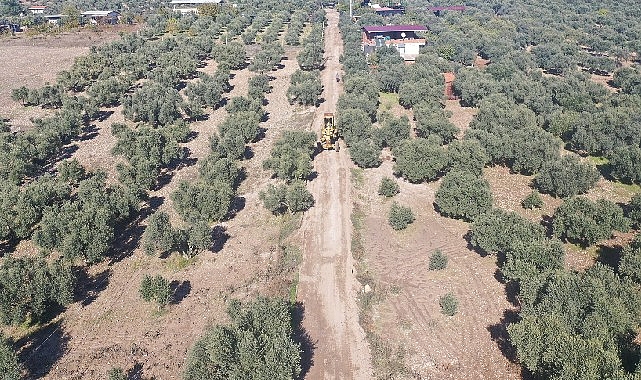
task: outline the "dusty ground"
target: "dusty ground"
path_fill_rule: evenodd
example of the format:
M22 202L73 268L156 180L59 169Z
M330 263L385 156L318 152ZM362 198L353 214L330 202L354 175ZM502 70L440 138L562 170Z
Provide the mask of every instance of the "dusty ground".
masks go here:
M194 260L186 260L175 255L165 258L147 257L137 248L145 220L118 238L118 259L91 267L88 274L81 276L82 289L79 298L53 323L19 344L23 348L22 357L33 378L60 379L103 379L108 369L117 365L130 372L130 378L145 379L181 379L187 352L207 326L225 321L226 303L230 297L242 299L257 293L282 295L288 285L270 274L277 260L278 235L282 228L280 222L266 211L258 199L258 194L265 186L271 174L262 170L262 162L269 154L272 142L286 129L307 129L313 115L313 110L302 110L289 105L285 95L291 74L297 69L296 50L290 50L280 69L271 73L273 91L267 95L269 120L261 125L266 129L264 139L250 145L254 157L242 163L248 175L240 187L237 202L239 210L235 216L216 227L213 251L203 253ZM160 209L169 212L176 220L169 196L181 180L190 180L197 177L197 160L209 153L209 138L226 115L226 111L222 108L211 112L207 120L189 125L198 135L185 145L191 153L191 164L171 172L163 188L150 194L150 204L145 214ZM123 121L119 107L105 121L97 122L86 140L78 142L74 157L89 168L106 170L113 181L115 174L115 160L109 153L116 141L110 132L111 123ZM175 303L162 311L140 300L137 289L144 274L161 274L173 282ZM46 77L17 83L8 76L2 80L13 85L42 85L44 81L56 79L53 72L67 68L72 62L70 50L57 48L64 63L56 69L50 68ZM248 79L254 74L245 69L233 72L231 83L234 87L228 97L246 95ZM203 70L212 71L215 65L212 60ZM30 59L41 53L26 54L21 58ZM81 48L76 54L84 53L88 48Z
M445 110L452 112L452 116L448 120L459 129L458 138L462 138L470 123L474 117L478 112L478 108L468 107L461 107L459 100L446 100Z
M392 177L392 162L386 161L380 168L366 171L364 185L357 193L366 213L364 240L368 266L376 278L378 291L383 294L384 300L375 307L374 320L377 332L385 342L404 347L407 352L406 362L413 373L413 378L432 379L454 378L459 379L519 379L519 367L507 360L493 339L500 340L506 338L502 323L503 313L510 313L513 308L507 299L504 288L494 277L496 265L493 257L482 257L477 253L468 249L464 236L468 229L466 223L444 218L437 214L433 206L434 196L439 182L415 185L399 180L402 192L393 199L400 204L411 207L417 219L406 231L395 232L388 224L387 215L392 201L384 199L376 194L382 176ZM459 301L459 313L449 319L441 314L437 298L452 291ZM438 248L449 257L448 267L443 271L428 271L429 257Z
M0 117L12 119L12 127L16 130L27 128L31 126L30 117L46 117L50 112L37 107L24 107L10 99L12 89L24 86L31 88L42 86L47 82L54 83L58 72L70 68L75 57L88 53L91 46L101 44L119 38L119 29L107 29L101 32L85 30L78 32L63 33L58 35L48 36L28 37L24 35L17 37L0 37L0 51L7 61L0 72Z
M350 217L351 207L349 170L352 166L349 156L343 151L323 151L315 158L314 167L318 175L308 186L317 203L305 216L301 230L304 241L304 251L297 297L305 306L306 316L303 324L316 345L312 364L307 379L371 379L370 355L364 333L358 322L358 311L355 299L360 286L355 278L353 261L350 249ZM328 24L325 36L326 67L322 74L324 103L318 108L314 122L314 130L320 132L324 112L335 112L338 95L343 91L341 83L336 83L334 77L340 70L339 58L343 44L338 29L338 13L333 10L327 10Z

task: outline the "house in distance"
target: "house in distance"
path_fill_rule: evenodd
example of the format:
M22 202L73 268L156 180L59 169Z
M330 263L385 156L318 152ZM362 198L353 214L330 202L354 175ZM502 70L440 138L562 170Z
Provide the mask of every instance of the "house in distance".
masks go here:
M194 14L198 14L198 7L203 5L210 4L221 4L224 0L172 0L171 3L174 12L184 14L192 13Z
M31 13L35 15L38 14L43 14L47 7L45 6L38 5L34 5L28 8L28 9Z
M367 54L373 53L376 49L385 46L389 47L392 46L398 50L401 57L407 61L413 61L419 53L420 47L425 46L426 42L425 38L420 37L417 33L423 33L427 31L426 27L422 25L385 25L383 26L364 26L362 29L362 50Z
M94 10L90 11L85 11L80 15L91 24L101 24L99 25L108 24L117 24L120 14L118 11L113 10L101 11Z

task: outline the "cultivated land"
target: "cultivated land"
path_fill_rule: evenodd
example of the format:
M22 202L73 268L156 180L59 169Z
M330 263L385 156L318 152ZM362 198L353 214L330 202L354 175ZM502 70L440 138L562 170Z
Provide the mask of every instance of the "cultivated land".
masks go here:
M441 216L434 208L435 194L442 180L415 185L399 179L400 193L394 200L412 209L417 220L404 231L393 231L386 218L392 202L376 194L382 177L393 177L393 163L389 149L383 152L384 163L376 169L358 170L349 158L349 149L321 152L314 158L315 177L307 183L316 205L300 218L273 217L263 206L258 193L268 185L272 174L261 166L281 133L286 130L310 130L319 133L324 112L334 112L344 84L335 82L334 74L343 72L339 60L342 50L337 11L328 10L325 34L325 69L320 73L324 87L321 106L305 108L288 103L286 91L297 65L298 48L287 48L281 68L270 73L272 90L267 94L265 136L249 145L254 156L242 162L246 176L238 191L235 216L216 227L214 249L189 260L174 254L162 258L146 256L138 246L148 215L159 209L168 213L174 223L180 223L169 196L181 180L195 180L198 176L196 163L209 153L209 140L228 113L221 107L210 113L208 119L189 124L196 137L183 145L189 149L191 162L167 173L165 185L149 194L151 199L137 225L117 238L115 259L89 267L80 279L79 296L57 319L35 329L11 328L6 331L19 339L20 358L34 379L103 379L108 369L117 366L128 369L131 378L181 379L188 351L208 326L228 321L224 310L229 299L251 300L256 294L281 296L294 290L313 349L304 354L304 377L308 379L369 379L398 367L397 378L442 379L521 379L521 368L508 341L506 324L515 320L517 310L505 285L499 282L495 256L482 256L468 246L469 224ZM11 119L12 128L30 128L29 118L48 115L48 111L35 107L24 108L10 99L10 89L21 86L36 87L55 80L55 73L71 66L74 57L87 53L91 45L118 38L115 34L88 35L82 34L61 35L51 40L0 40L0 49L13 57L13 64L0 72L0 114ZM482 174L490 182L495 207L516 212L534 221L551 216L562 201L544 194L545 206L539 210L524 210L519 203L530 191L531 177L512 173L505 167L487 167ZM74 143L72 156L90 170L103 169L115 183L117 159L110 153L117 140L110 132L111 123L124 122L120 107L114 107L105 120L95 122L85 139ZM141 279L148 273L161 274L173 282L175 302L163 311L140 300L138 289ZM586 196L629 203L633 191L603 179ZM478 110L447 100L445 109L453 112L450 120L463 134ZM597 253L566 245L566 268L586 268L593 263ZM296 276L280 272L282 246L300 247L302 259ZM225 98L247 95L248 80L256 74L244 69L232 71L232 90ZM459 312L451 318L441 314L438 298L451 291L459 301ZM382 97L380 109L412 118L412 111L401 107L396 96ZM438 248L450 258L446 270L428 271L429 257ZM362 258L354 253L354 217L361 220ZM610 247L628 241L631 235L619 234L603 244ZM38 252L32 244L23 241L17 249L25 254ZM212 74L216 69L212 59L199 70ZM387 366L372 366L372 358L387 359ZM383 344L372 345L372 337Z
M84 296L68 307L65 313L25 341L21 356L33 376L51 379L102 379L108 369L117 366L131 370L143 378L181 378L188 350L209 325L226 322L226 302L230 297L243 299L257 293L280 296L289 284L271 274L278 263L278 246L282 223L269 214L257 197L272 174L262 169L262 162L268 157L272 144L285 129L300 130L310 129L315 109L303 109L289 105L285 95L291 74L297 67L295 49L290 49L281 63L284 67L271 73L273 91L267 95L269 120L261 125L266 131L264 139L250 145L254 155L252 159L243 163L247 176L239 190L240 210L233 219L221 224L215 235L215 252L202 253L196 260L186 261L178 256L161 259L148 257L137 247L146 221L141 219L140 227L117 238L120 259L92 266L84 279ZM88 46L74 49L77 37L62 35L61 39L68 38L70 46L43 47L24 55L16 55L15 71L3 71L0 80L8 90L24 85L34 87L55 80L55 72L71 67L74 56L88 53ZM78 142L73 156L89 169L102 169L108 171L110 180L116 180L115 160L110 152L116 142L110 131L111 123L124 121L119 106L105 121L96 122L90 139ZM159 273L177 284L178 303L159 313L154 305L141 302L138 289L142 277L149 273ZM198 136L186 144L195 160L204 157L209 149L209 138L226 115L224 108L219 108L205 121L193 123L189 126ZM151 193L151 206L143 215L162 209L177 219L168 196L182 179L190 180L197 176L196 165L191 165L173 172L168 183L159 190ZM234 87L227 97L247 95L247 80L254 74L244 69L233 71L231 83ZM41 79L16 75L27 68L42 67L51 61L58 62L56 69L44 72ZM10 95L3 92L1 100L18 114L32 111L10 101ZM201 70L212 73L215 63L211 61ZM17 329L13 329L16 335L25 334Z

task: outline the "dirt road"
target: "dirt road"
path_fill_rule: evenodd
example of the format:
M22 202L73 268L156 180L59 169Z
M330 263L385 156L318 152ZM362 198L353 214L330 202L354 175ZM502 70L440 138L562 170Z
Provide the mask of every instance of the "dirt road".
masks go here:
M339 152L325 151L317 156L314 163L318 176L310 184L309 189L315 197L316 204L305 216L302 228L305 240L303 263L301 267L297 299L305 305L305 317L303 324L316 345L313 357L313 363L307 375L307 379L368 379L372 377L369 349L363 331L358 322L357 293L360 287L353 271L353 261L350 250L351 228L350 216L351 210L351 192L350 174L351 160L344 149ZM339 94L343 91L342 83L336 83L335 76L341 69L339 58L342 51L342 42L338 27L338 13L334 10L327 10L328 25L325 31L325 48L326 66L322 73L324 103L317 110L314 123L314 130L319 133L324 112L335 112Z

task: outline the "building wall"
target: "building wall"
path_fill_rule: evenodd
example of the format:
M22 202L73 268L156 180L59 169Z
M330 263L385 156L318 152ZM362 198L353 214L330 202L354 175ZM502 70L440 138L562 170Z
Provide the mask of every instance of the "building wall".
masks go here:
M419 54L420 46L422 45L418 44L406 43L405 46L405 54L408 55L417 55Z

